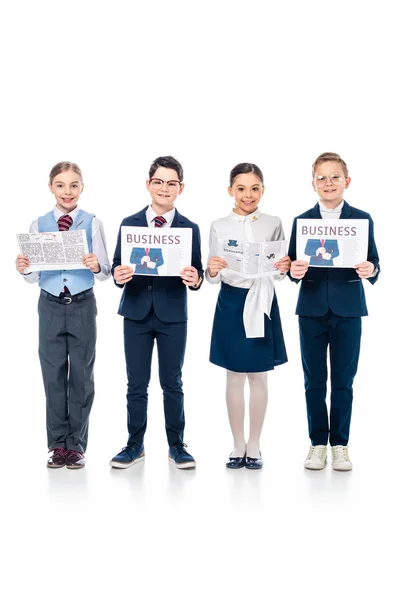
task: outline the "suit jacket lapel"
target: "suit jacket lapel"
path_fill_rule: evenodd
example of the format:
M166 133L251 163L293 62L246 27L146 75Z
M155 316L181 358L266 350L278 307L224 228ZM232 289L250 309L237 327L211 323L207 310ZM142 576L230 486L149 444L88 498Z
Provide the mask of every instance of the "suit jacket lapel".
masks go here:
M147 225L146 212L148 207L146 207L132 217L133 218L135 222L133 226L136 226L147 227Z

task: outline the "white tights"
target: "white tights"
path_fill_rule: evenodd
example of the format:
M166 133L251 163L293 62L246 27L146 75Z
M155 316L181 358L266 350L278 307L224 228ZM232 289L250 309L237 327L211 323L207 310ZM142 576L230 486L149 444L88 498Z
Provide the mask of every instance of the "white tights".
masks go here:
M232 430L234 445L232 456L237 457L244 456L246 453L248 457L258 458L260 453L260 437L264 420L268 400L267 377L267 372L251 373L240 373L227 370L226 400L230 425ZM247 376L250 388L249 411L250 429L247 448L244 433L245 402L244 399L244 387Z

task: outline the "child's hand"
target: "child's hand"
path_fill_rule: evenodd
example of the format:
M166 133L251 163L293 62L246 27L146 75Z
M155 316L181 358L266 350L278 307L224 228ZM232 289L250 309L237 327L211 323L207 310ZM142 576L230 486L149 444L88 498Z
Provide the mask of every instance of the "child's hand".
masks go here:
M181 271L180 275L184 284L191 287L196 286L197 282L198 284L199 278L198 271L192 266L190 266L185 268Z
M277 269L282 273L287 273L289 270L291 265L291 261L289 257L290 256L286 256L282 258L274 265L276 269Z
M375 265L371 262L367 261L364 262L359 264L354 267L356 271L360 278L370 278L375 269Z
M291 263L290 272L292 277L296 279L302 279L305 275L308 270L309 266L309 263L305 261L296 260Z
M82 260L86 267L87 267L94 273L99 273L100 271L100 266L96 255L92 253L90 253L83 256Z
M154 269L156 267L156 263L152 261L150 261L147 263L147 267L150 269Z
M325 252L325 248L323 247L319 247L316 252L316 256L321 255L319 254L324 254Z
M30 262L28 258L24 255L23 254L19 254L16 259L16 269L22 274L24 274L25 269L29 267L30 266Z
M217 256L212 256L214 257L210 257L207 268L209 273L210 277L214 277L218 274L220 270L227 267L228 266L227 262L223 259Z
M144 263L148 263L150 261L150 257L147 255L146 255L142 257L141 262L142 266Z
M331 258L331 253L326 253L326 252L322 254L323 261L324 260L330 260Z
M132 268L129 266L120 265L115 268L114 273L114 277L115 281L119 284L125 284L131 280L134 272Z

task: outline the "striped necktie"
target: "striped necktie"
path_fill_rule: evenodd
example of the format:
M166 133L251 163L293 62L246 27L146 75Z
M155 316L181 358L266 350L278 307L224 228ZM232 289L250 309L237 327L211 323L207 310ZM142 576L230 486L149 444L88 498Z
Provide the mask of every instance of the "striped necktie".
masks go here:
M157 216L152 220L154 220L155 226L156 227L161 227L166 223L166 219L162 216Z
M71 216L69 215L63 215L63 216L59 218L57 222L59 231L68 231L72 225L73 224L73 220ZM64 291L65 295L70 293L68 288L64 285Z
M71 216L69 215L63 215L63 216L59 218L57 222L59 231L68 231L72 225L73 224L73 220Z

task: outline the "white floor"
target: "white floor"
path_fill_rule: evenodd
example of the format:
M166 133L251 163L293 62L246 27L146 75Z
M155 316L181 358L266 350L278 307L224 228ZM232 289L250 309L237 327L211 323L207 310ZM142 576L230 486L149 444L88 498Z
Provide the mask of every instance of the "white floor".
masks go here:
M324 472L306 472L302 465L308 446L301 371L294 317L285 314L287 347L291 362L270 375L270 398L262 445L265 467L261 472L229 472L224 465L232 446L224 402L224 371L207 363L208 338L203 320L191 320L184 380L186 395L186 440L199 465L196 471L178 471L167 459L161 395L157 380L156 355L151 386L145 462L124 471L110 469L108 461L125 443L125 381L120 317L110 312L108 320L102 318L110 295L98 286L99 336L96 376L97 395L92 415L87 467L83 471L47 470L43 396L34 330L20 359L25 365L7 395L16 401L5 409L4 423L20 423L19 441L15 443L13 425L3 429L3 545L6 549L7 600L28 597L34 589L41 599L79 596L124 598L127 594L137 598L215 597L238 598L269 594L275 599L296 597L353 598L397 598L395 589L399 527L398 463L395 450L398 393L392 400L393 419L387 419L390 399L382 381L370 374L374 367L367 348L363 354L355 389L351 450L354 469L351 473L332 472L329 463ZM191 297L191 315L199 310L210 324L214 290L205 287L203 299ZM364 338L373 335L365 320ZM382 444L382 431L387 437L387 444Z

